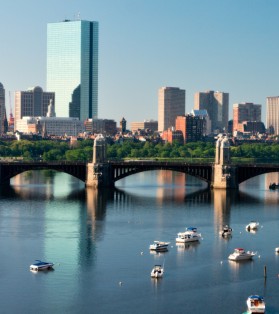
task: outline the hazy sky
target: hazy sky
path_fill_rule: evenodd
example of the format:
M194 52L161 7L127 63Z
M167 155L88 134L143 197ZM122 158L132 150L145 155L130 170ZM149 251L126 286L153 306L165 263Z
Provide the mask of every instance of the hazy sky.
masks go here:
M99 21L99 118L115 119L118 123L124 115L128 123L148 119L157 119L157 91L162 86L170 86L179 87L186 90L186 112L190 112L193 106L194 93L198 91L217 90L230 93L230 116L232 116L232 104L238 102L252 102L263 105L262 119L265 123L265 106L266 96L279 96L279 0L273 0L56 0L38 1L32 0L0 0L0 36L1 40L0 63L0 80L6 91L7 114L9 110L9 91L13 92L17 90L25 90L31 86L41 86L45 91L46 85L46 33L47 23L77 18L79 13L81 19Z

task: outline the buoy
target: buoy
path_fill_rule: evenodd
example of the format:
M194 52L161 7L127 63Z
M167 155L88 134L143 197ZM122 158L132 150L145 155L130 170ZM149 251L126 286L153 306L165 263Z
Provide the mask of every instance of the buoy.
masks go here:
M222 261L219 263L222 264L224 262Z
M119 285L122 286L122 282L120 280Z
M143 255L143 252L141 252L141 255Z

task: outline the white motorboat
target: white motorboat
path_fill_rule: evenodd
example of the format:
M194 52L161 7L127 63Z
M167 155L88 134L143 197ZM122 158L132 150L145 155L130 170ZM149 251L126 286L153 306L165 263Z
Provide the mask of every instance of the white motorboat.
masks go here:
M179 243L185 243L199 241L201 238L201 234L199 233L197 233L197 228L193 227L188 227L185 232L181 232L177 234L176 242Z
M223 229L218 233L223 237L228 237L232 235L232 227L231 229L228 225L224 225L226 226L223 226Z
M38 260L37 259L35 263L30 265L30 270L34 271L45 270L49 270L53 268L54 264L54 263L49 262L45 262Z
M252 259L256 254L257 253L249 251L245 252L246 251L242 248L236 248L233 253L229 255L228 259L231 260L235 261L246 260Z
M257 230L259 226L259 222L253 221L252 221L246 226L246 230L248 231L253 230Z
M265 303L263 297L258 295L253 295L249 296L246 302L247 304L248 309L248 313L265 313Z
M164 268L160 265L155 265L151 272L151 277L154 278L160 278L162 277L164 272Z
M152 252L153 251L159 252L168 251L168 248L169 242L154 241L154 243L149 246L149 248Z

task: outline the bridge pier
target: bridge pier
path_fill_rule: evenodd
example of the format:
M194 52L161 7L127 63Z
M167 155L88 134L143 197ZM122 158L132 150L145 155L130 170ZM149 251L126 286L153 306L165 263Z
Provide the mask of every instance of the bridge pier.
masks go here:
M230 146L229 141L227 137L219 137L216 143L216 150L215 163L212 170L213 173L212 178L211 187L215 189L238 189L237 175L236 167L231 165L230 156Z
M92 187L96 188L105 187L109 187L114 186L114 182L111 176L110 165L106 161L106 142L104 137L100 134L94 139L93 154L93 162L87 164L86 172L87 172L85 185L88 187Z

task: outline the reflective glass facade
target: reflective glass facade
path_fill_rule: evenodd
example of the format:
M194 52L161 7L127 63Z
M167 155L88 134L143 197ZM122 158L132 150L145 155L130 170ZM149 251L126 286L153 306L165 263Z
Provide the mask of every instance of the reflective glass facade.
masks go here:
M47 27L47 90L55 92L55 109L57 117L68 117L73 115L83 120L90 118L97 118L98 114L98 22L83 21L81 20L74 21L64 20L66 21L55 23L49 23ZM76 90L80 90L78 100Z

